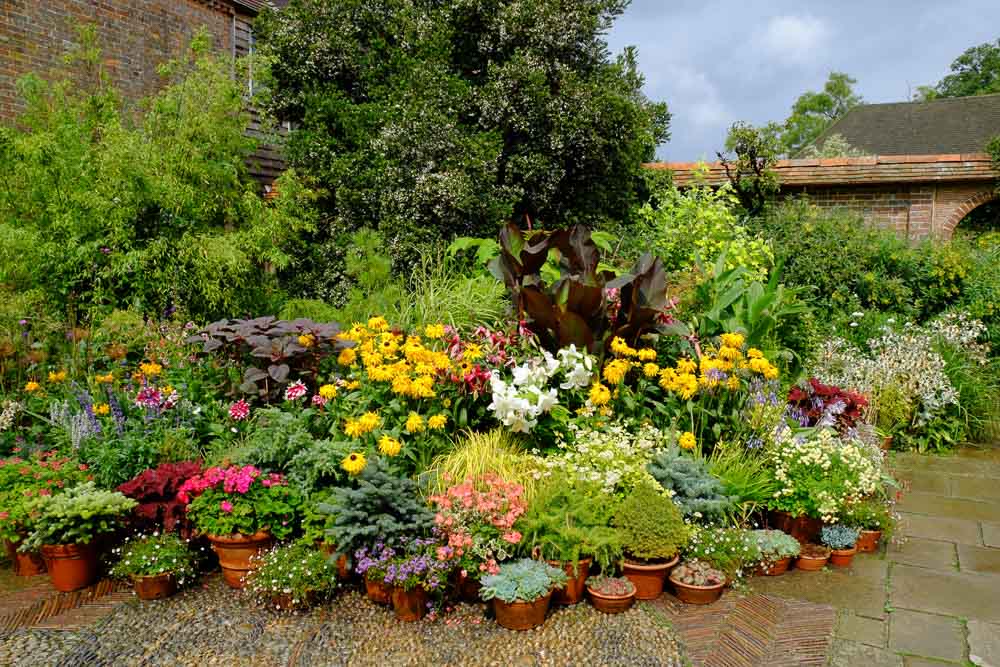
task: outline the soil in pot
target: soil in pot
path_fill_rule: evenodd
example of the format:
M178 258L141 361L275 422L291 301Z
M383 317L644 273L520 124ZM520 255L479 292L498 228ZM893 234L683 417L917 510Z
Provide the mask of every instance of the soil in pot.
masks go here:
M766 576L779 576L785 573L791 565L792 557L785 557L773 562L762 563L760 567L761 573Z
M394 613L396 618L403 621L411 622L420 620L427 612L428 594L422 587L417 586L409 590L394 586L391 597Z
M497 623L503 627L512 630L528 630L539 626L544 623L552 595L548 594L531 602L517 601L509 603L494 598L494 610Z
M879 530L861 530L856 545L857 551L865 553L874 553L878 551L880 540L883 532Z
M830 551L830 564L839 567L849 567L852 563L854 557L857 552L856 546L849 549L835 549Z
M623 573L636 587L635 598L641 600L649 600L658 598L662 593L665 580L671 569L679 562L679 555L669 561L658 563L643 563L627 559L623 562Z
M587 579L592 561L592 558L583 558L575 563L549 560L547 564L562 569L567 575L568 579L564 588L553 590L551 603L555 604L570 605L579 603L583 598Z
M393 587L387 584L383 580L376 578L371 578L365 577L365 583L366 593L369 599L374 602L387 605L392 603L392 591Z
M44 559L53 586L59 591L70 592L84 588L96 582L98 578L98 551L94 544L51 545L42 545L41 554Z
M171 573L162 573L164 574L149 576L137 576L133 577L133 587L140 600L152 600L161 599L172 596L177 590L177 584L176 577Z
M794 516L782 511L772 511L770 517L771 526L792 536L802 544L814 542L818 539L823 523L821 519L809 517L804 515Z
M674 589L676 597L685 603L690 604L704 605L713 603L720 598L727 583L723 582L708 586L701 586L684 583L671 576L670 581Z
M815 571L822 570L829 559L830 551L828 548L819 545L811 544L807 544L802 547L799 557L796 562L796 568L805 571Z
M222 536L218 535L207 535L213 550L218 556L224 579L231 588L241 589L245 586L244 578L247 573L258 566L254 557L268 549L274 544L274 539L268 531L260 531L252 535L235 534Z
M604 594L599 592L588 586L587 591L590 597L592 605L599 611L611 614L622 613L632 607L635 600L635 593L617 596Z

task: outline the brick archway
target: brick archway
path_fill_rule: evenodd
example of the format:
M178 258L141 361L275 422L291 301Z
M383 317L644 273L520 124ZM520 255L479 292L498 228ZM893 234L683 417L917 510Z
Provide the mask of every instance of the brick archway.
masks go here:
M982 205L998 199L997 191L991 188L969 197L958 205L948 218L944 222L941 228L942 236L946 238L950 238L958 224L972 211Z

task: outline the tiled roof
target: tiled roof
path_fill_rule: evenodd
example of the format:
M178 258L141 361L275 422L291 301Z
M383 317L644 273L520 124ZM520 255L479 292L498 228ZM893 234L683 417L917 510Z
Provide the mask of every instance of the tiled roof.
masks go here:
M842 135L850 145L876 155L911 155L977 153L984 151L987 143L993 136L1000 135L1000 94L942 99L925 102L912 102L858 105L829 127L814 143L821 144L824 138L834 133Z
M265 5L270 4L278 8L281 8L288 4L288 0L230 0L235 4L251 10L257 14Z

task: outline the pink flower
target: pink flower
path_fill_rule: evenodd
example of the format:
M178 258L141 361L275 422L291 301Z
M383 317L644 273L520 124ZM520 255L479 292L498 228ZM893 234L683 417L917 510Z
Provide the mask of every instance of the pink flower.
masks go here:
M503 534L502 538L511 544L515 544L519 543L522 537L521 533L517 531L512 531L507 533Z
M313 406L318 407L322 407L326 405L327 399L322 396L318 394L312 396L311 402Z
M46 488L43 488L38 491L39 496L50 496L52 491Z
M9 512L5 511L1 511L3 512L0 512L0 520L3 520L9 518Z
M297 400L303 397L307 394L307 389L305 385L302 381L296 381L288 386L285 391L284 396L285 400L292 401Z
M240 399L240 400L232 404L229 410L230 417L235 421L243 421L249 418L250 412L250 407L244 399Z
M88 465L86 464L80 464L78 467L80 471L84 471L88 470Z
M223 512L228 513L232 512L234 506L228 501L225 500L220 503L220 508Z

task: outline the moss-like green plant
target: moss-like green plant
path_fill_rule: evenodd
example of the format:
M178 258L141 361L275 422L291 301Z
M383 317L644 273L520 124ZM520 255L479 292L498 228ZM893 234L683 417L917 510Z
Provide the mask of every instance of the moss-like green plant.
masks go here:
M138 503L119 492L97 489L93 482L86 482L59 494L36 497L28 507L34 518L33 522L34 530L20 547L21 551L37 550L44 545L58 545L88 543L100 534L112 532L123 518Z
M652 482L638 485L619 506L614 515L612 523L619 533L625 552L632 558L642 560L659 560L672 558L688 540L688 530L678 507Z

